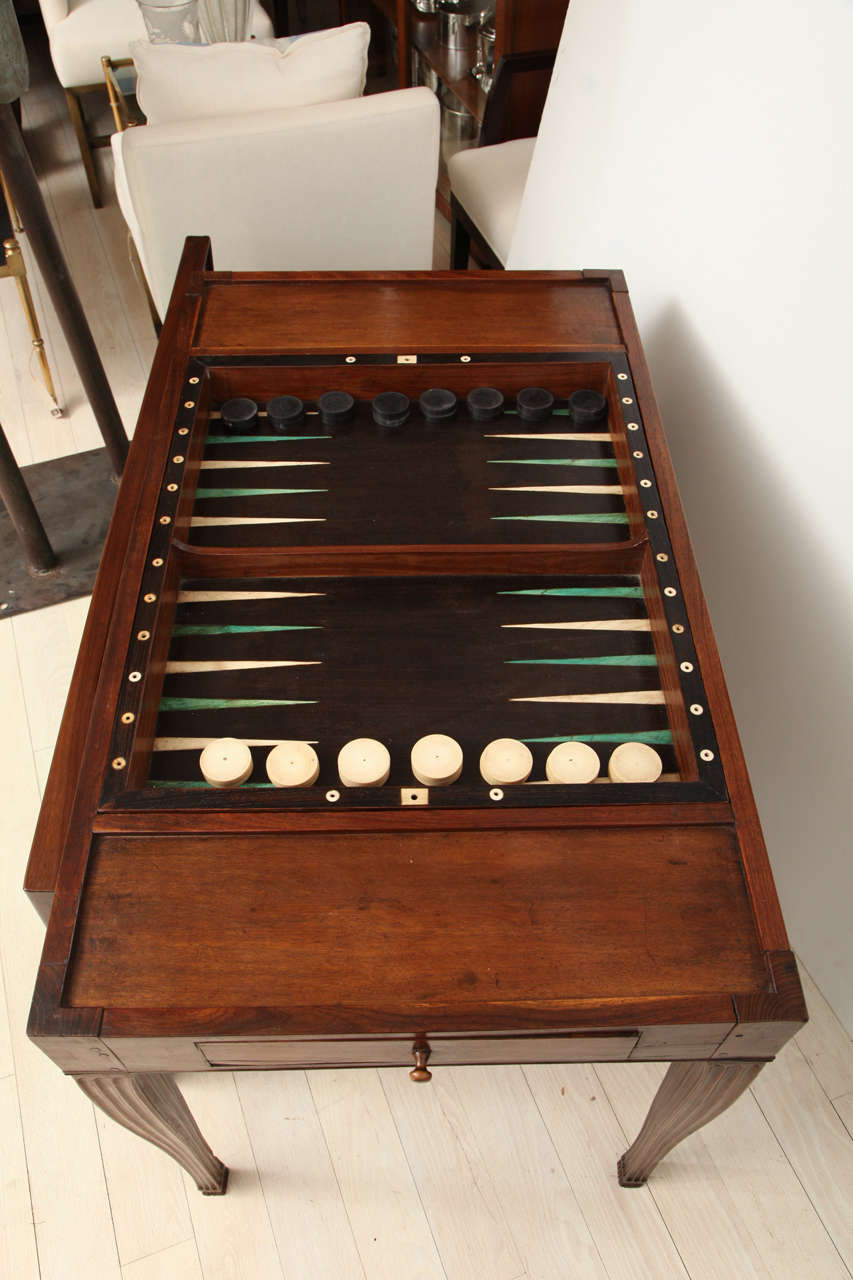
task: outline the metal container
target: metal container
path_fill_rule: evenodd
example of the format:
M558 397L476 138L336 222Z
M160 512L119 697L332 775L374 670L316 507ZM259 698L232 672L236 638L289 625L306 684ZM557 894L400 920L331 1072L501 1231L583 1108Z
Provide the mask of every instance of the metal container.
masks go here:
M458 151L475 145L479 131L476 120L447 86L442 86L439 95L441 106L441 152L445 163Z
M415 6L418 12L426 14L431 14L436 12L437 5L436 0L414 0Z
M482 67L486 76L493 76L494 66L495 30L493 25L480 24L477 34L477 65Z
M468 29L476 19L474 0L438 0L439 40L446 47L452 49L469 49L470 43Z
M469 42L467 33L468 29L466 15L441 8L439 12L439 40L445 47L453 49L467 49Z
M414 44L411 49L411 77L413 85L423 85L431 89L434 93L438 94L441 83L438 74Z

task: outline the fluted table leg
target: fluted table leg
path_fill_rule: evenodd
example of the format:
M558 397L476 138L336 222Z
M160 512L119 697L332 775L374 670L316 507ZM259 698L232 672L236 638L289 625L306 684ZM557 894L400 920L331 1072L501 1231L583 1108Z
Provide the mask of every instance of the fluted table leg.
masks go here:
M761 1061L691 1061L672 1063L658 1090L638 1137L618 1162L619 1183L624 1187L634 1187L643 1185L659 1161L683 1139L726 1110L752 1082L764 1065Z
M207 1195L225 1194L229 1169L215 1156L202 1135L184 1099L171 1075L163 1073L142 1073L134 1074L112 1073L75 1076L77 1083L86 1095L113 1119L131 1131L153 1143L175 1159L194 1179L200 1191Z

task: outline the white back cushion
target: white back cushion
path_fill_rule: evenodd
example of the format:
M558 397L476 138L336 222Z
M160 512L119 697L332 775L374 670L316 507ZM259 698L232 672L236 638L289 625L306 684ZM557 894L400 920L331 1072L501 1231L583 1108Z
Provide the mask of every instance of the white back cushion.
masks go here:
M138 75L137 100L150 125L210 117L221 117L343 100L360 96L364 89L370 29L367 23L360 22L305 35L295 40L212 44L207 46L186 46L135 41L130 45Z

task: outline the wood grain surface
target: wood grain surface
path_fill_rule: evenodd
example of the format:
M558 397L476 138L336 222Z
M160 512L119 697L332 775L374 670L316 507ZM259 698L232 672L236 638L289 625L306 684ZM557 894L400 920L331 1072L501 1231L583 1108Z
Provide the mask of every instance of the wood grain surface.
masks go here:
M196 838L102 837L96 842L78 926L68 1001L73 1006L279 1005L290 1010L333 1003L353 1009L408 1008L415 1020L456 1004L507 1007L581 997L632 997L747 989L765 982L765 968L750 923L733 834L727 829L691 828L673 845L664 829L618 831L467 833L396 836ZM727 920L727 946L718 948L719 919Z
M322 280L309 273L276 273L277 295L263 285L273 277L259 273L232 280L227 272L211 277L193 344L195 352L265 354L304 347L304 334L311 333L311 348L320 352L395 351L400 354L449 352L461 355L474 351L555 351L574 347L619 346L621 339L611 306L609 281L584 281L579 273L517 273L505 278L505 303L495 308L489 278L473 273L467 279L453 272L326 275ZM578 285L567 292L567 282Z

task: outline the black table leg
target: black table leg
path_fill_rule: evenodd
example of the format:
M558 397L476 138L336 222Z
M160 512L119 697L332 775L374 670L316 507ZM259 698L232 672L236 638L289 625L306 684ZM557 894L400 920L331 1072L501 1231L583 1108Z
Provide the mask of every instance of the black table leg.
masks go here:
M31 570L36 573L44 573L56 567L56 558L1 425L0 426L0 496L24 548Z
M78 295L41 195L38 182L11 107L8 103L0 103L0 170L4 175L15 206L29 235L29 239L96 420L106 445L115 474L120 477L128 450L128 440Z

